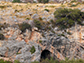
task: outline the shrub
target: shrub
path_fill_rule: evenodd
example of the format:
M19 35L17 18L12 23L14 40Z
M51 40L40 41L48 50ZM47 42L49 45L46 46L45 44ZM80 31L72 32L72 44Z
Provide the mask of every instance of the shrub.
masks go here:
M13 0L13 3L17 3L15 2L19 3L22 1L19 0Z
M40 16L39 19L40 20L42 21L42 18Z
M35 26L36 27L39 29L41 29L42 26L40 21L36 20L34 20Z
M19 12L20 11L16 9L15 12Z
M47 9L43 9L48 12L50 11Z
M69 9L63 8L65 9L59 8L61 9L57 9L54 13L54 15L57 20L55 21L55 25L56 25L61 29L63 29L71 27L75 25L75 21L76 22L81 25L83 20L84 20L84 12L79 11L81 10L75 9Z
M0 40L4 40L5 39L4 35L0 33Z
M40 4L41 3L48 3L50 1L48 0L38 0Z
M26 18L26 20L30 20L30 18Z
M0 6L1 9L6 8L6 6Z
M67 34L71 35L73 33L67 32Z
M55 22L51 19L50 22L53 23Z
M43 0L43 3L48 3L50 1L48 0Z
M40 43L42 43L42 40L39 40Z
M31 30L31 25L27 23L21 23L23 24L19 24L19 29L23 32L25 32L27 28L28 29Z
M35 51L36 51L34 46L33 45L30 51L32 55Z
M14 63L21 63L17 60L15 60Z

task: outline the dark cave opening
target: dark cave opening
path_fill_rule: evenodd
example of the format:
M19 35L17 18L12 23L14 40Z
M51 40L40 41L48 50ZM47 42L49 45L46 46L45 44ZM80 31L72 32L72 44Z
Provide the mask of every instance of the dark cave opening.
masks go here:
M50 59L51 55L50 51L48 50L43 50L41 54L41 56L40 60L46 59L46 58Z

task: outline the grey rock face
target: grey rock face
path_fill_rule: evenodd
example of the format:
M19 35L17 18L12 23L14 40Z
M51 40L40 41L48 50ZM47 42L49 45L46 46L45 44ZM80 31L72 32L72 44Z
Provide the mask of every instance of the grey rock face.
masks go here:
M34 19L38 19L39 18L38 14L35 14L31 17Z
M1 49L0 52L1 52L0 55L6 56L5 55L7 51L8 55L7 54L8 57L12 56L12 55L17 53L20 49L26 45L27 44L23 41L19 43L20 42L13 42L12 44L12 41L9 41L8 44L7 44L0 48Z
M27 45L25 41L21 41L21 42L15 41L15 40L9 40L9 41L7 41L7 42L3 41L3 46L2 47L0 47L0 55L1 57L11 57L13 60L19 60L20 62L24 62L24 63L31 63L32 61L35 61L35 60L39 61L40 60L40 55L41 55L41 47L39 45L33 42L30 41L28 46L28 44ZM33 46L35 47L35 52L32 54L31 53L30 50L31 50L31 48ZM21 52L18 54L19 51ZM6 43L6 44L5 43ZM15 57L16 56L16 57ZM34 58L35 57L35 58ZM33 58L34 58L34 59Z
M26 45L24 48L21 49L21 54L17 55L16 58L17 59L21 62L27 63L31 63L31 61L36 61L34 60L39 61L40 60L41 48L37 46L39 46L39 45L34 43L34 42L29 43L32 45ZM36 51L35 50L35 54L34 52L32 55L30 51L32 46L34 46ZM32 44L32 43L33 43L34 44Z

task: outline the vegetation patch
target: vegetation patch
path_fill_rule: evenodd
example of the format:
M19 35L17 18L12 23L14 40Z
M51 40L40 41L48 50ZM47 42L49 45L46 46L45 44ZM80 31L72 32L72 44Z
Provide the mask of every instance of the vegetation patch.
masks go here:
M16 3L21 3L21 1L19 0L14 0L11 2Z
M23 32L27 31L26 30L26 29L31 30L31 25L27 23L21 23L23 24L19 24L19 29Z
M42 43L42 40L39 40L40 43Z
M34 46L33 45L30 51L32 55L36 50Z
M0 59L0 63L21 63L17 60L16 60L13 62L9 61L5 61L2 59Z
M4 61L3 59L0 59L0 63L13 63L9 61Z
M40 21L36 20L34 20L35 26L36 27L39 29L41 29L42 25Z
M74 60L76 59L71 60L65 59L67 60L60 60L62 61L54 60L52 57L49 61L49 59L42 60L41 62L35 61L31 63L84 63L84 60L80 59Z
M4 35L0 33L0 40L4 40L5 39Z
M79 11L81 10L75 9L71 9L63 8L59 8L61 9L57 9L54 13L54 15L56 19L55 23L56 24L52 23L57 26L61 29L64 29L69 28L76 25L74 24L76 23L80 25L82 25L82 21L84 20L84 12Z
M31 19L27 17L26 20L30 20Z
M15 60L14 63L21 63L17 60Z
M0 6L1 9L6 8L6 6Z
M38 0L40 4L41 3L48 3L50 1L48 0Z
M43 9L48 12L50 11L47 9Z

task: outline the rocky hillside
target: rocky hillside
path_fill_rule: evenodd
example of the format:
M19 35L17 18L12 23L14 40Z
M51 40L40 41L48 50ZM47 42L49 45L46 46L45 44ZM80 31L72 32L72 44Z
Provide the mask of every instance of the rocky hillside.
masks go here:
M54 2L52 3L57 2L71 2L73 0L49 0L49 2ZM22 2L29 2L33 3L34 2L38 2L38 0L19 0ZM14 0L0 0L1 1L12 2ZM84 1L84 0L78 0L76 1L80 2Z
M18 3L4 2L0 2L0 59L9 60L13 62L14 60L18 60L22 63L30 63L34 61L41 61L41 59L43 59L53 57L53 58L59 60L57 61L64 60L65 60L66 57L70 60L74 58L75 59L84 59L84 4L82 3L77 2L69 3L60 4L62 3L53 4L49 4L33 3L34 4L28 3Z

